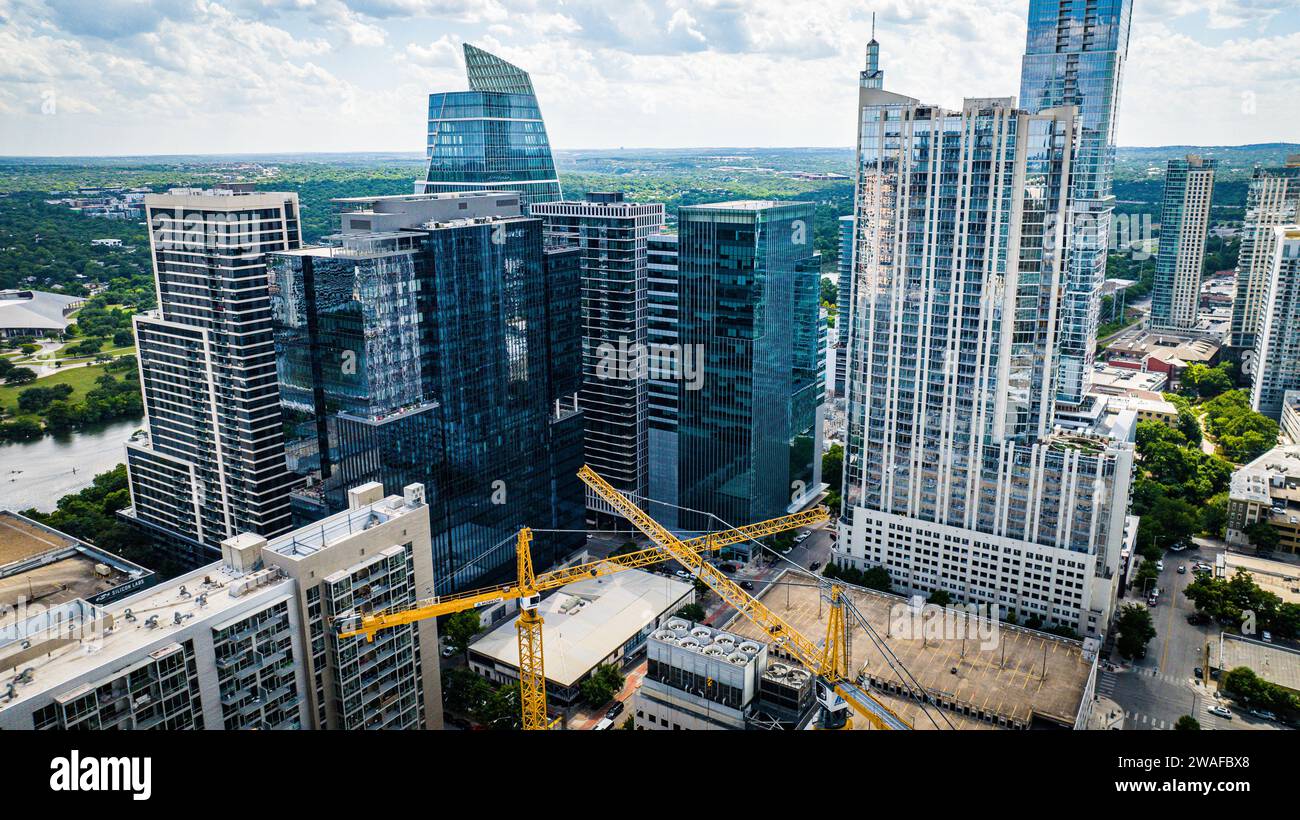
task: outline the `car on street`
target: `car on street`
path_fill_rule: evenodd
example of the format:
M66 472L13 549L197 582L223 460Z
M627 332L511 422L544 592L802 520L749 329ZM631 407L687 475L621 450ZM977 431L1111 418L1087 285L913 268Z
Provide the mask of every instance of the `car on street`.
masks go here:
M1270 631L1266 630L1261 632L1261 637L1264 642L1272 643L1272 636Z
M794 539L794 544L800 544L805 540L812 534L811 531L804 530L800 532Z
M1228 720L1232 720L1232 712L1222 705L1216 705L1208 708L1208 712L1217 716Z
M1164 563L1163 560L1156 560L1156 566L1157 570L1163 571L1164 567Z
M738 568L735 564L729 563L724 563L717 566L719 570L724 573L732 573L736 572Z
M815 571L822 566L819 561L814 561L809 567L809 571Z
M692 577L691 573L684 570L679 570L674 573L676 577L683 579L689 579Z
M613 720L607 717L603 719L593 727L595 731L608 730L613 724Z
M605 713L605 718L612 720L624 711L626 705L621 701L615 701Z
M754 587L751 581L746 580L740 582L741 588L747 591L753 591Z
M1177 574L1186 574L1187 570L1186 565L1180 564L1177 569Z
M1261 719L1269 721L1277 721L1277 715L1272 711L1261 709L1251 709L1250 714Z
M1188 624L1195 625L1201 625L1209 623L1211 619L1207 615L1198 612L1187 616L1186 620Z
M1199 679L1203 679L1203 670L1200 666L1196 666L1193 671L1195 678Z

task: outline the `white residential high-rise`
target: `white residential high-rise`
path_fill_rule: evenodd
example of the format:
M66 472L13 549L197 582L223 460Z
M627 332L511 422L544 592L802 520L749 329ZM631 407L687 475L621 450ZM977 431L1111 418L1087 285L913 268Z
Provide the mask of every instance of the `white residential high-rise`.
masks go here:
M1252 408L1276 420L1281 418L1285 396L1288 391L1300 390L1300 224L1273 228L1273 237L1269 244L1273 250L1267 269L1267 284L1265 289L1261 324L1257 340L1257 359L1254 367L1251 397Z
M197 564L218 554L222 540L248 531L271 537L291 527L290 494L298 479L287 469L266 263L267 254L300 246L298 199L295 193L254 192L241 185L211 190L181 189L145 197L157 291L158 310L134 318L148 436L128 442L126 453L132 503L122 514L129 520L148 529L184 557Z
M1161 219L1160 236L1152 296L1151 325L1156 329L1179 331L1191 330L1197 323L1202 273L1217 160L1190 155L1183 159L1172 159L1167 162Z
M884 566L899 590L917 593L945 590L957 601L979 603L1092 635L1104 635L1114 604L1132 463L1133 413L1110 413L1098 402L1070 432L1056 425L1065 286L1064 240L1071 226L1071 175L1078 148L1078 113L1072 105L1029 113L1015 108L1011 99L968 99L960 110L947 110L883 90L861 87L852 299L840 317L850 322L847 436L843 504L834 560L860 568Z
M1255 167L1250 183L1238 262L1236 267L1237 279L1232 319L1231 346L1242 352L1255 348L1263 311L1273 256L1276 227L1296 224L1300 215L1300 155L1289 156L1286 166L1278 168Z

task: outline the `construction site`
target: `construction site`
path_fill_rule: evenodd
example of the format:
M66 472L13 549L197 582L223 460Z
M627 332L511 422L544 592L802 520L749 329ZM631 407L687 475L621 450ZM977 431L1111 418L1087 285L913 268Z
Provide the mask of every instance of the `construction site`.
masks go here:
M571 703L581 677L573 672L608 660L622 663L645 648L647 670L633 701L637 728L704 729L802 728L953 729L1076 729L1087 725L1097 673L1097 642L1071 640L982 618L978 613L932 605L823 579L793 564L756 594L727 576L709 557L722 547L826 521L829 511L821 507L683 541L586 466L578 474L591 490L651 541L651 547L538 574L532 568L530 529L518 533L516 583L428 599L411 608L344 615L336 620L337 635L372 640L384 630L505 601L518 602L515 646L509 646L502 627L470 650L472 669L501 683L518 681L524 729L552 729L564 724L564 714L551 715L550 705ZM732 616L721 630L669 614L689 596L674 592L636 621L630 641L622 635L575 665L572 648L548 622L565 616L552 603L574 597L559 595L542 606L542 593L575 584L599 587L605 577L670 560L684 568L676 573L709 589ZM624 706L617 703L597 728L608 728Z

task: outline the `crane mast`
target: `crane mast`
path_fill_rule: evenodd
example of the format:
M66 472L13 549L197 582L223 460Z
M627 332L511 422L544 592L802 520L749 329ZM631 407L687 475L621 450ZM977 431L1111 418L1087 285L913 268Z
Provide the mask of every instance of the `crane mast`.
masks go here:
M707 534L683 541L674 538L675 551L666 549L657 542L654 547L535 575L531 554L532 529L524 528L519 531L516 542L516 579L514 583L436 597L407 608L370 613L340 615L334 621L339 639L363 635L369 643L378 631L508 600L519 600L520 615L516 623L519 655L519 676L523 730L541 730L555 727L559 721L547 718L543 642L543 620L539 612L541 593L578 581L651 565L682 555L689 555L706 566L703 555L743 541L826 521L829 510L820 507L744 526Z
M822 724L828 728L847 728L847 707L851 707L878 729L911 729L909 725L849 678L847 623L843 611L842 588L832 588L832 613L823 647L806 637L702 558L699 553L685 548L684 543L585 464L578 475L592 490L678 561L689 568L723 600L740 614L764 630L775 645L811 670L818 679L818 699L823 711Z

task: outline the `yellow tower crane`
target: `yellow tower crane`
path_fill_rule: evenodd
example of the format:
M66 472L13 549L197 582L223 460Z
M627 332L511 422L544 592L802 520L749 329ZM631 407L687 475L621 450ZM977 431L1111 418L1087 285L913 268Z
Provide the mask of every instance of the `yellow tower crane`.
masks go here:
M578 476L597 494L672 557L691 570L725 602L742 615L765 630L776 645L809 669L817 678L822 728L849 728L848 706L861 715L875 728L902 730L911 729L910 725L882 703L860 687L850 678L847 623L844 613L843 588L835 584L830 589L831 607L826 636L821 647L803 635L714 567L591 469L584 465Z
M661 562L678 556L658 546L535 575L530 550L532 531L525 527L518 534L516 550L517 578L514 583L432 598L406 609L336 616L335 627L340 638L364 635L369 642L380 630L479 607L506 600L518 600L521 612L517 623L522 724L525 730L548 729L555 724L547 718L542 638L543 620L537 611L541 593L581 580L600 577ZM826 521L829 514L825 507L812 509L741 527L708 534L683 541L674 539L674 549L705 564L703 555L740 542Z

